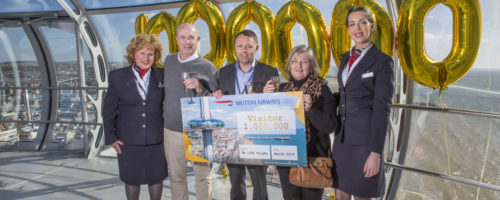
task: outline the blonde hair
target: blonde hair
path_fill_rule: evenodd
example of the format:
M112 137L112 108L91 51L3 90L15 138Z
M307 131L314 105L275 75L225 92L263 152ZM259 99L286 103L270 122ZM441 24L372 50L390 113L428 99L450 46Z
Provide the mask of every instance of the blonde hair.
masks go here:
M135 60L135 53L140 50L144 48L146 48L154 51L154 65L159 65L162 54L163 48L162 50L162 45L157 35L153 34L147 34L143 33L137 35L130 40L130 42L127 47L127 55L124 57L128 60L129 64L133 63Z
M304 45L299 45L295 47L294 47L288 57L285 67L285 71L288 76L291 77L291 63L294 58L299 54L306 52L308 56L309 63L311 71L310 73L316 76L320 76L320 69L315 57L314 53L311 47Z

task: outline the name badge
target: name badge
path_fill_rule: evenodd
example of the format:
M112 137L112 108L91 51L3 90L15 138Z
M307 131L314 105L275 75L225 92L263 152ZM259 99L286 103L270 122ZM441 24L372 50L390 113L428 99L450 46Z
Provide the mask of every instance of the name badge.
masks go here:
M361 75L362 79L369 78L369 77L373 77L373 72L369 72L365 73Z

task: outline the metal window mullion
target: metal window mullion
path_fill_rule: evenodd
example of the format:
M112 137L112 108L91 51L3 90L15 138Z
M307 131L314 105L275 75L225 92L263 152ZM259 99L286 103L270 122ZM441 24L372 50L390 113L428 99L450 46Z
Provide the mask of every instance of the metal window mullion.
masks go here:
M79 29L75 27L76 44L77 54L77 62L79 69L79 87L86 87L85 71L85 67L83 55L83 46L81 33ZM84 90L80 89L81 115L83 123L84 122L88 122L87 110L86 103L86 90ZM88 151L90 146L89 145L88 140L89 142L88 135L88 127L87 125L83 125L83 130L84 148L84 152Z
M99 36L96 29L86 11L85 7L82 6L81 3L75 0L70 0L77 10L77 13L71 8L67 1L63 0L56 0L66 12L77 24L77 26L87 45L90 51L93 63L97 84L98 87L107 87L107 71L108 69L106 60ZM93 157L98 155L103 144L103 140L99 140L100 128L96 126L90 132L93 136L89 151L87 155ZM96 109L96 113L97 123L102 123L102 118L100 115L104 92L98 92L95 100L91 99L90 101ZM99 141L101 144L95 144Z
M33 48L38 63L41 80L41 87L51 87L56 80L56 75L54 63L48 44L44 36L39 28L39 22L35 23L23 23L23 28ZM40 114L40 120L49 120L53 118L54 110L54 104L52 100L57 97L52 91L48 90L49 91L41 91L43 97L39 102L41 107ZM37 152L41 150L44 142L50 133L50 131L52 128L50 124L46 123L39 127L36 138L34 141L36 143L34 148Z

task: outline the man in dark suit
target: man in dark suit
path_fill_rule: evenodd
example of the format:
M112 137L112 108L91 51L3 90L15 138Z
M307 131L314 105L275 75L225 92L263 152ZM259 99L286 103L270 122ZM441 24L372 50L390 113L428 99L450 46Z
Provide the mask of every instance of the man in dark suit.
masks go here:
M246 85L253 85L252 91L257 93L264 92L263 89L266 84L271 84L270 80L272 76L278 76L277 69L259 62L255 58L255 54L258 49L258 40L256 34L250 30L243 30L235 36L235 51L238 59L237 62L229 64L221 68L218 72L217 77L219 88L213 95L218 98L223 95L239 95L251 92L244 89ZM266 173L267 166L263 165L250 165L228 164L229 174L231 184L230 199L237 200L246 199L245 172L245 166L248 170L254 187L253 194L253 199L268 200L267 190Z

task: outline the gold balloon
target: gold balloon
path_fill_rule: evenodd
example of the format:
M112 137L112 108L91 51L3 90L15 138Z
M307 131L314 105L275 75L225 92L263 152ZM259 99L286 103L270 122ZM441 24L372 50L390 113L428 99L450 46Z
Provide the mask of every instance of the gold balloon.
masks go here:
M214 5L210 2L205 0L193 0L183 6L179 11L177 17L177 25L185 23L193 23L196 19L201 18L205 21L209 29L210 41L210 52L204 57L212 62L217 68L221 66L224 62L226 56L225 33L225 24L224 19L220 10Z
M178 51L178 46L175 39L176 27L176 21L175 17L170 14L166 12L160 12L160 13L152 17L147 24L144 29L145 34L146 33L159 35L164 29L166 31L168 38L169 50L170 54Z
M394 50L394 28L390 17L383 7L375 0L339 0L334 7L330 29L332 44L332 52L335 63L339 67L342 55L350 49L352 43L346 27L345 20L349 9L355 6L363 6L369 9L374 16L375 26L371 39L376 46L381 49L381 51L390 56L393 56Z
M297 22L303 26L307 33L309 46L311 46L314 51L317 60L320 67L321 75L322 77L326 77L329 68L330 60L330 50L329 37L324 19L319 10L309 3L298 0L291 0L282 7L276 15L275 28L274 34L276 39L275 48L278 60L278 65L284 77L288 77L284 69L288 55L292 48L292 39L291 32L293 25Z
M402 68L406 74L412 78L416 82L429 87L435 88L440 87L440 92L448 86L461 78L470 70L479 51L481 32L481 15L480 4L478 0L449 0L445 1L439 0L427 0L425 1L404 1L401 7L400 15L398 23L398 52ZM427 13L440 2L451 9L453 16L453 38L451 51L443 61L437 62L429 58L425 52L424 41L424 24Z
M201 157L195 155L191 153L192 142L186 134L187 133L183 133L184 146L185 152L185 158L190 161L197 162L209 162L209 161Z
M227 63L234 63L237 59L235 53L234 38L236 34L244 29L245 25L247 25L250 21L254 21L259 27L261 32L261 45L262 55L260 61L267 64L275 67L277 63L274 54L273 30L275 17L274 16L270 9L259 3L255 1L248 1L248 0L236 8L231 12L228 18L226 30L227 58Z
M147 16L143 13L136 18L135 27L135 33L138 34L146 32L144 30L148 21L148 20Z

